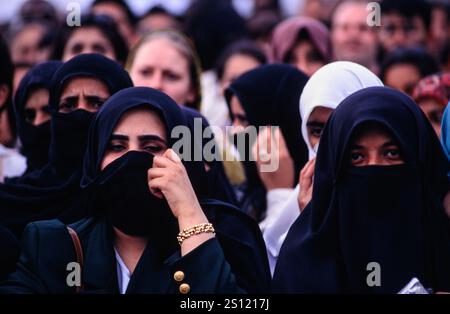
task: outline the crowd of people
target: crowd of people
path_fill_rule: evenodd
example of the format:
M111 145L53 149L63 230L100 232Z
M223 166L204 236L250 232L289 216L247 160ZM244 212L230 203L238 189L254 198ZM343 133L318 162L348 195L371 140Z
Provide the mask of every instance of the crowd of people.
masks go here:
M230 0L192 0L183 15L176 15L160 4L138 17L124 0L94 0L78 26L69 25L65 15L45 0L27 0L15 19L0 28L0 293L121 293L195 294L238 293L398 293L416 277L426 292L450 292L450 109L445 109L450 100L450 3L436 0L302 0L296 15L286 17L278 0L254 0L252 15L243 16ZM380 271L374 275L369 266L376 264Z

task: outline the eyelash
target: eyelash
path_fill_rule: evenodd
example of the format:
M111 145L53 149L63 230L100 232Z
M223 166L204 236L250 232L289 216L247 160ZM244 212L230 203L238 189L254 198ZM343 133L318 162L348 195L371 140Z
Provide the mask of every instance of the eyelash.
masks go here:
M312 127L310 130L310 134L314 136L320 137L322 135L323 129L322 127Z
M109 151L116 152L120 152L127 148L124 146L126 145L118 144L109 144L107 150ZM144 150L148 151L152 153L157 153L163 150L164 149L162 146L156 145L148 145L144 147Z
M398 149L391 149L384 151L382 154L388 158L398 158L400 155L400 153ZM358 153L352 153L351 152L350 157L353 161L357 161L358 159L360 157L364 154ZM389 156L389 153L394 153L394 156ZM359 157L357 158L355 157Z

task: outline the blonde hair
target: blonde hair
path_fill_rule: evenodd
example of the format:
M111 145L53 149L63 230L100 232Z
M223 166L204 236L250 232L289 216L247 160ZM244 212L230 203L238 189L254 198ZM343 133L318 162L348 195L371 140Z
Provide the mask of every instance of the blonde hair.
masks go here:
M191 87L194 91L195 95L194 101L183 104L200 111L201 97L201 86L200 77L202 72L200 62L192 41L186 36L178 31L170 30L157 30L143 35L135 45L131 49L128 55L125 66L126 69L129 73L131 69L138 51L144 44L156 39L163 38L169 40L180 53L185 57L188 62L189 70L189 74Z

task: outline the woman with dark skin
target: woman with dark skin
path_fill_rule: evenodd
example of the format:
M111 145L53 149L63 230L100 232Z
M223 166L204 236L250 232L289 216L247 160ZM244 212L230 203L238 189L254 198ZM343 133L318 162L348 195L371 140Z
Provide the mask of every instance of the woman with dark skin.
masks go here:
M282 246L274 274L273 292L284 293L398 293L415 276L423 285L436 291L448 291L450 287L450 243L449 222L445 215L443 200L448 190L447 174L450 167L437 138L426 117L412 100L402 93L386 87L368 87L348 96L333 112L323 131L315 165L312 199L291 227ZM381 284L370 284L369 270L374 261L381 269Z

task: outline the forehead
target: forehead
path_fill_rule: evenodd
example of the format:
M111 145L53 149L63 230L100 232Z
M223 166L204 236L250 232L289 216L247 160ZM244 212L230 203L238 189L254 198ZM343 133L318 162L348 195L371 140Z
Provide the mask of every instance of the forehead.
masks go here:
M384 125L380 123L376 122L367 122L357 126L353 132L352 136L356 142L368 139L389 140L395 140L394 136L388 128Z
M90 27L83 27L76 30L72 32L68 41L71 42L82 42L86 43L95 42L101 41L106 43L109 41L108 40L100 30L96 27Z
M230 57L227 61L225 65L225 75L230 74L243 73L256 67L261 64L255 59L255 58L249 55L239 53L241 54L235 54Z
M368 12L364 4L352 3L344 3L338 7L333 17L333 24L348 24L357 21L357 22L362 21L366 22L366 19Z
M91 95L97 95L102 97L106 97L110 95L107 85L102 81L96 78L90 77L75 77L68 80L64 85L62 95L66 95L69 94L83 92L81 91L87 92Z
M327 119L328 120L330 114L332 113L333 109L321 106L316 106L312 111L308 119L308 121L315 120L321 121L322 120L326 120L324 121L325 123Z
M162 38L154 38L144 43L138 48L134 62L138 64L154 63L173 67L177 67L183 64L187 67L188 61L186 57L182 54L173 42L166 38L160 37Z
M28 102L32 102L38 98L42 99L44 96L44 98L48 98L49 94L49 92L46 88L42 87L38 86L40 87L35 87L30 89L27 93L27 100Z
M155 111L150 108L139 107L139 108L132 109L124 113L115 127L113 133L132 136L147 135L157 135L166 140L167 140L166 128L165 124L159 114Z

